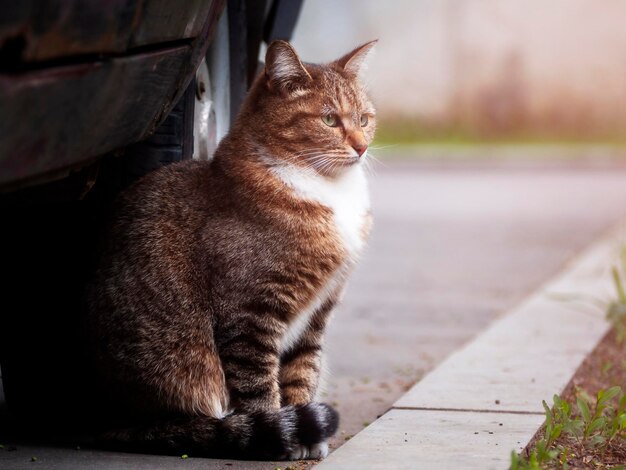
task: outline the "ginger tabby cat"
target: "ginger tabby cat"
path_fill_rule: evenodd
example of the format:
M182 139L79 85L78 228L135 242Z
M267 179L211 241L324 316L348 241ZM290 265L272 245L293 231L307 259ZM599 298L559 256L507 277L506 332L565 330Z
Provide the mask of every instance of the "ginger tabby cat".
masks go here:
M89 308L88 323L102 393L110 405L112 426L101 437L108 444L133 450L200 456L266 459L324 458L328 453L327 441L338 429L338 416L334 408L316 401L322 356L323 337L327 321L364 246L370 225L368 190L362 164L375 131L375 111L358 79L365 59L375 42L367 43L334 62L325 65L303 64L290 44L276 40L267 50L265 72L256 79L229 134L224 138L210 162L187 161L164 167L140 179L119 197L110 234L88 296Z

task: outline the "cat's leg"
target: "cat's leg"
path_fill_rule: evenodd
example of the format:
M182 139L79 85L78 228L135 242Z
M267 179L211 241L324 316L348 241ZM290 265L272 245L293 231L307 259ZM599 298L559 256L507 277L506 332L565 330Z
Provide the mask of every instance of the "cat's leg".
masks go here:
M288 350L281 355L280 376L281 399L283 406L294 405L304 405L314 401L318 386L322 363L322 349L324 332L330 314L336 303L334 298L325 303L314 313L309 324L298 341ZM299 445L292 454L292 459L296 460L306 458L319 459L328 456L328 444L325 440L309 446Z
M273 317L269 312L264 314L243 313L224 320L220 326L220 331L218 348L230 397L230 402L233 409L239 412L275 411L281 408L279 378L280 359L279 354L279 340L285 328L284 323Z
M314 314L299 340L289 349L281 355L280 366L280 379L281 399L282 405L299 405L308 403L314 400L317 391L322 365L322 350L324 334L328 319L336 303L336 298L332 297L323 304Z

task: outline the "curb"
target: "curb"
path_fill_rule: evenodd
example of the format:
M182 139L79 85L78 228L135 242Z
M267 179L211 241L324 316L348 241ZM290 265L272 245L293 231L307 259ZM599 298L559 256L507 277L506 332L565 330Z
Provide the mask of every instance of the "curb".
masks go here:
M582 361L595 347L609 329L604 310L593 303L595 298L608 302L614 295L610 269L618 258L620 246L625 239L626 224L621 224L568 264L563 271L532 294L525 301L496 320L480 335L450 356L398 400L388 412L333 453L317 467L321 470L337 468L375 469L379 468L410 469L423 468L508 469L511 451L523 449L544 421L542 399L550 403L552 396L564 389Z

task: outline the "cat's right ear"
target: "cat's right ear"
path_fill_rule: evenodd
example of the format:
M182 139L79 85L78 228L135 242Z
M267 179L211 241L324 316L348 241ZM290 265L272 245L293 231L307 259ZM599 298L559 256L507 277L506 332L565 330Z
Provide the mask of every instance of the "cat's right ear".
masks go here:
M271 89L284 93L289 93L306 87L308 83L312 81L312 78L300 60L297 54L293 48L287 41L277 40L271 43L267 50L265 62L265 74Z

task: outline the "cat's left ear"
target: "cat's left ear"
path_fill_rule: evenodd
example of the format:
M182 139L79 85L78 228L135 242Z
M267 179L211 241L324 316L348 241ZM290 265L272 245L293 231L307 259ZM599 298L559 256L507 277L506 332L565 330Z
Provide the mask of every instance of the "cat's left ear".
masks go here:
M364 71L367 59L373 50L378 40L373 40L358 47L335 62L336 64L347 72L356 76L360 75Z
M312 78L300 60L296 52L288 42L280 40L276 40L270 44L266 53L265 70L266 76L271 87L282 92L291 92L304 87L312 80Z

